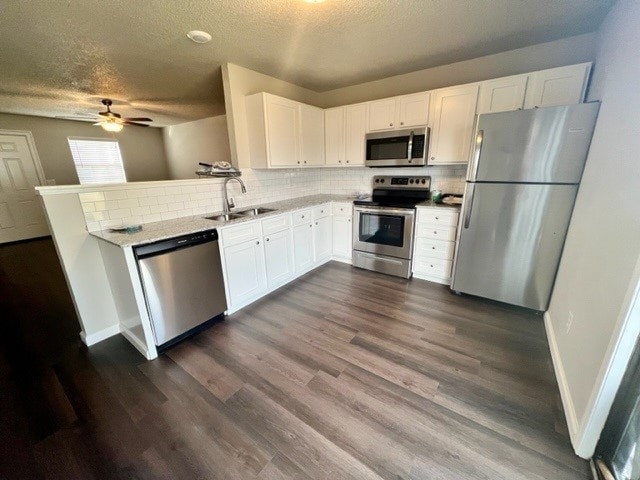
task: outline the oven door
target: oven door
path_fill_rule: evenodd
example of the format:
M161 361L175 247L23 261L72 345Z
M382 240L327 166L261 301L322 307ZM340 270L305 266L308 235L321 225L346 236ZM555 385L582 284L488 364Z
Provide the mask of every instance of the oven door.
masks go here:
M415 211L411 209L398 209L383 207L374 207L354 206L354 214L353 249L359 251L406 259L411 259L412 254Z

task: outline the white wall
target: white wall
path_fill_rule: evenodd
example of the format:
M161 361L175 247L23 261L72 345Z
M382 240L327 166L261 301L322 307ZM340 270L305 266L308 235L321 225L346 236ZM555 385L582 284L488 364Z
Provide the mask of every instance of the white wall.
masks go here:
M246 169L250 166L249 147L245 105L244 96L263 91L305 103L315 105L318 101L316 92L295 85L233 64L229 63L222 66L223 81L228 129L231 153L234 165Z
M549 337L573 444L578 454L586 458L591 455L609 409L639 328L639 322L629 322L629 311L638 287L640 271L640 125L640 64L637 53L640 49L640 1L622 0L613 7L599 31L595 71L590 98L602 100L601 107L546 320ZM573 313L573 321L569 328L566 322Z
M198 162L211 164L217 161L225 161L230 162L231 158L226 116L222 115L163 128L163 136L170 179L183 179L196 178L195 171L198 167Z

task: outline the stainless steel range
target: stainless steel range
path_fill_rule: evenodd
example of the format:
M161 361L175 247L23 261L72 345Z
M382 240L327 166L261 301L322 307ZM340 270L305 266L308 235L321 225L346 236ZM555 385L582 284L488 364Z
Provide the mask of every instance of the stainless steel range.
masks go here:
M373 195L368 199L354 201L353 248L352 264L357 267L406 278L411 277L411 262L412 258L415 217L415 205L428 199L431 182L430 176L374 176L373 181Z

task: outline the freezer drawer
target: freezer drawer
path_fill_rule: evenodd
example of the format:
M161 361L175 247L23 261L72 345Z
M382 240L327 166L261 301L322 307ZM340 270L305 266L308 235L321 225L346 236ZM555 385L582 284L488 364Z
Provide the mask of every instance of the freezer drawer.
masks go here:
M465 192L465 204L463 208L451 290L488 298L537 310L546 310L549 300L578 187L573 185L474 184L468 183Z

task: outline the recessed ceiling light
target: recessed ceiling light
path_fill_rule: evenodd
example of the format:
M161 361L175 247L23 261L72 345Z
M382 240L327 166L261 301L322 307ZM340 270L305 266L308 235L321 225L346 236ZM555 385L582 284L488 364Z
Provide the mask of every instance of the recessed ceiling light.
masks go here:
M194 30L187 33L187 37L191 40L196 43L202 44L207 43L211 41L212 37L208 32Z

